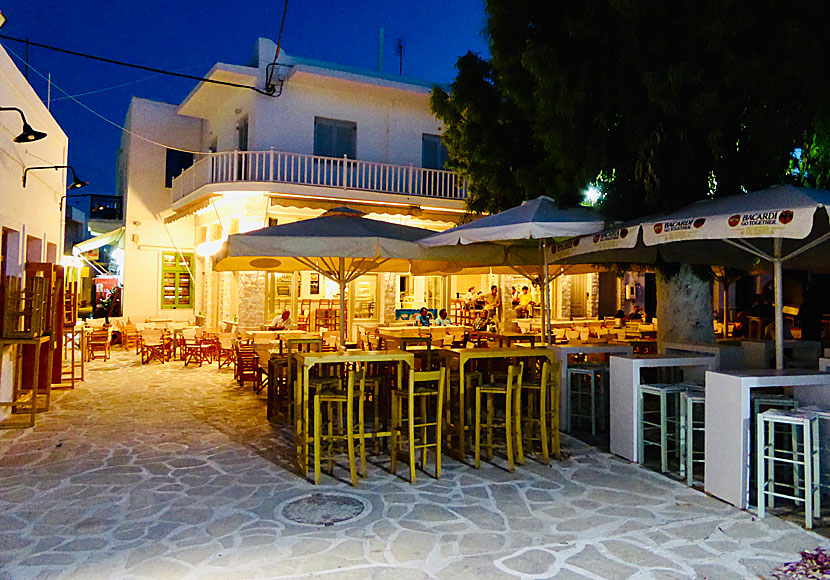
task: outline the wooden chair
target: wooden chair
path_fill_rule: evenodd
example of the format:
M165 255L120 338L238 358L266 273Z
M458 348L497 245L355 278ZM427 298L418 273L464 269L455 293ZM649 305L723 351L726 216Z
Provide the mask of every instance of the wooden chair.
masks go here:
M415 483L415 459L417 451L421 449L421 465L426 470L427 452L428 448L435 448L435 479L440 478L441 471L443 406L447 373L447 369L443 367L436 371L419 372L411 371L407 387L400 386L392 391L392 435L390 468L392 475L396 473L398 455L401 449L401 440L404 427L407 431L410 478L411 483ZM427 410L433 397L435 413L430 417ZM407 406L405 423L403 418L404 414L402 406L405 401ZM429 441L428 432L431 428L434 432L434 439ZM419 403L420 416L415 413L416 399Z
M319 485L324 442L327 450L326 458L333 470L334 451L336 443L346 441L351 484L357 487L358 479L355 446L355 439L359 440L361 475L365 478L367 474L367 468L365 452L364 395L364 372L349 371L346 390L321 385L316 388L313 398L314 422L314 483ZM324 424L323 407L326 403L325 434L323 430ZM357 406L357 424L355 424L355 406ZM345 419L342 415L342 408L345 403Z
M481 447L486 447L488 458L492 457L493 445L493 431L497 428L504 428L508 469L511 473L515 470L514 457L514 442L521 437L520 427L515 420L514 406L514 386L519 388L523 369L523 362L518 365L509 365L505 383L497 382L492 379L488 382L478 385L475 394L475 424L474 428L475 438L474 446L475 450L475 468L480 468ZM495 422L494 396L504 397L505 406L503 422ZM481 407L483 397L486 397L486 423L482 424ZM486 443L482 445L481 439L482 429L486 430Z
M132 323L129 319L123 326L121 330L122 334L122 346L126 349L137 347L140 335L134 323Z
M145 364L153 360L158 360L163 363L170 359L170 340L166 335L165 331L158 329L143 329L141 339L141 363Z
M242 386L247 382L252 382L254 391L258 393L263 389L263 373L259 361L259 357L254 349L253 345L241 345L237 348L236 355L236 370L235 374L237 382Z
M108 361L110 354L110 333L108 328L94 328L89 334L87 340L87 360L93 360L97 358L102 358Z
M184 329L181 334L181 341L180 348L185 367L191 363L195 363L201 366L203 362L210 362L213 345L212 341L207 340L197 337L195 329Z
M216 355L217 362L220 369L224 366L229 366L235 362L235 355L234 334L229 332L227 333L220 333L217 338L218 344Z

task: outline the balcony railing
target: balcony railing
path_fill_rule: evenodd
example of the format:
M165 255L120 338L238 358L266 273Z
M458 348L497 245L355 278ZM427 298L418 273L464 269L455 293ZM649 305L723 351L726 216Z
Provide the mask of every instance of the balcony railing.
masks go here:
M271 151L231 151L206 154L172 181L171 204L205 185L236 182L267 182L368 191L382 193L464 200L467 196L467 182L454 173L449 171L337 158Z

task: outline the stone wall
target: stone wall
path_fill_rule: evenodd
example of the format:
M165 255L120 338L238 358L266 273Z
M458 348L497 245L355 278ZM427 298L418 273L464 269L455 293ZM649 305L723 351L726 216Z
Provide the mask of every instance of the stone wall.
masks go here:
M252 326L263 324L264 320L265 298L265 273L261 272L238 272L238 321L240 326Z
M571 277L567 275L561 277L561 312L558 314L564 319L568 319L571 315L571 306L570 302L571 298Z
M589 317L597 317L599 310L599 273L591 273L589 276L589 282L590 294L587 306L588 314Z
M395 317L397 290L399 275L392 273L381 273L378 278L378 282L381 286L380 291L381 291L382 309L380 313L380 322L383 326L395 321Z

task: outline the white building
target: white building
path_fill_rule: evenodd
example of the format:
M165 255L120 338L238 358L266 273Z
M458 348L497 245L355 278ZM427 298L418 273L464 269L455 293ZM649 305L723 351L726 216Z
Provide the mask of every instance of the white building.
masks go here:
M23 179L25 169L33 167L63 165L67 163L68 139L60 127L4 49L0 46L0 154L0 227L2 231L2 258L0 272L4 275L22 276L26 262L45 262L58 263L62 251L63 216L60 208L62 199L66 192L66 169L44 169L27 171L25 189ZM14 369L14 347L4 346L2 350L2 368L0 372L0 400L8 401L11 395L11 385ZM14 142L24 129L22 114L28 124L37 131L47 133L45 138L29 142Z
M332 290L309 272L298 277L249 273L213 273L211 255L226 235L320 215L324 210L346 204L374 218L439 230L453 226L464 211L465 186L453 173L440 169L446 156L440 139L441 127L429 108L431 85L420 81L281 55L274 74L274 97L247 89L202 82L178 105L134 98L128 112L119 163L119 181L126 208L124 315L135 321L151 318L191 319L202 314L209 326L236 317L241 324L259 324L284 307L327 298ZM356 317L378 320L394 315L395 307L437 306L458 289L446 279L371 274L356 281L350 291ZM216 64L207 77L263 90L276 47L271 41L260 38L254 62L248 66ZM476 276L473 284L481 288L487 280ZM457 283L464 293L469 279Z

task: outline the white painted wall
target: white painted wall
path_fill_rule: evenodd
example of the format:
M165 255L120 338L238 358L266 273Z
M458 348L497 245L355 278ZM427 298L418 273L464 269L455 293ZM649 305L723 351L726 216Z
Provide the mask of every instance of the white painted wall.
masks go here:
M161 252L178 249L193 252L195 229L192 215L165 225L163 218L170 206L170 190L165 187L166 148L124 132L121 155L125 156L125 218L126 234L123 303L124 315L135 321L143 321L149 317L163 316L178 319L189 319L193 317L193 310L161 310L160 303ZM179 115L175 105L134 98L127 115L126 127L138 135L164 145L198 151L202 140L202 120Z
M67 161L68 139L4 49L0 46L0 106L18 108L22 110L29 124L36 130L47 133L47 138L23 145L12 141L22 130L22 119L16 111L0 111L0 228L8 234L8 246L4 261L7 274L20 275L27 259L38 261L57 261L57 248L62 247L63 216L59 208L61 196L65 195L66 171L49 169L29 172L25 190L22 184L24 168L38 166L65 165ZM14 367L14 347L4 346L0 366L0 400L8 401L11 396ZM0 409L2 417L8 412Z

